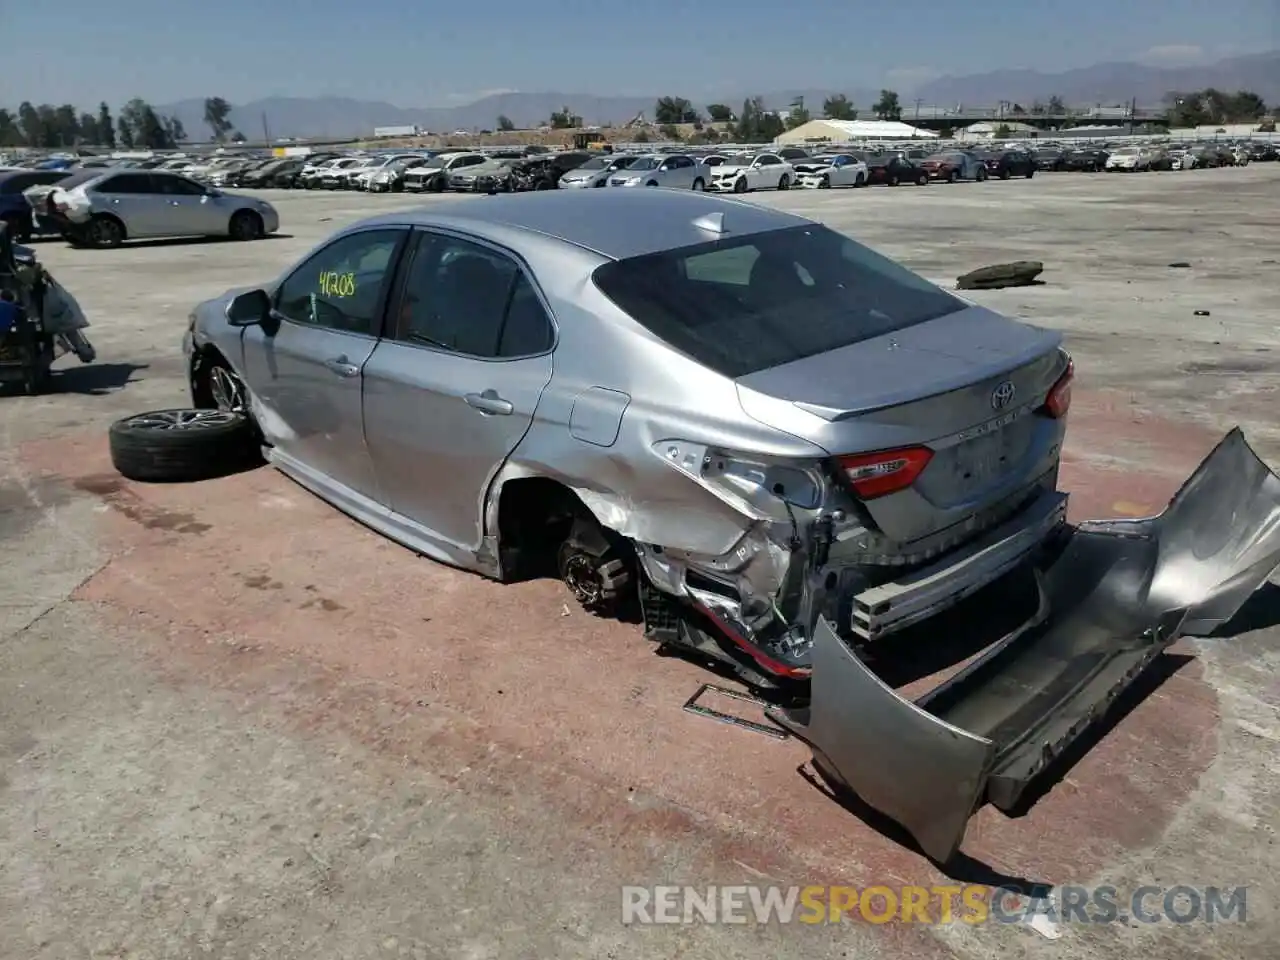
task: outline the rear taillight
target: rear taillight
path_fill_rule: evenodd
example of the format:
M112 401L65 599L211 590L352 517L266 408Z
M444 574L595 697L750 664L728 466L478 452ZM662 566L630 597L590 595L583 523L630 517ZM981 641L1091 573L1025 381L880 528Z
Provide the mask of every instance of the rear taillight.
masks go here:
M1074 376L1074 361L1069 361L1066 369L1048 393L1043 409L1048 416L1057 419L1064 417L1070 408L1072 396L1072 387Z
M910 447L865 454L838 457L839 465L852 489L861 499L870 499L898 491L912 485L931 459L933 452L925 447Z

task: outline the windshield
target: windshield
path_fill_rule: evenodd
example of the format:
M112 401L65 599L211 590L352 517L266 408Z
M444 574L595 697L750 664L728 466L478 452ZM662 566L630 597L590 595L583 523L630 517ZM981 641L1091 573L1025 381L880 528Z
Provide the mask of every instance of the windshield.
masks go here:
M662 157L644 156L639 158L627 169L640 171L643 170L654 170L660 165Z
M750 166L755 156L748 154L735 154L728 157L724 160L724 165L729 166Z
M671 346L722 375L735 378L836 349L964 309L964 302L879 254L823 226L812 225L765 232L737 240L722 240L604 264L594 272L594 283L613 303Z
M581 165L576 169L586 171L603 170L608 168L613 158L605 156L591 158Z
M1129 156L1136 155L1139 151L1135 148L1120 148L1115 151L1115 155L1124 156Z

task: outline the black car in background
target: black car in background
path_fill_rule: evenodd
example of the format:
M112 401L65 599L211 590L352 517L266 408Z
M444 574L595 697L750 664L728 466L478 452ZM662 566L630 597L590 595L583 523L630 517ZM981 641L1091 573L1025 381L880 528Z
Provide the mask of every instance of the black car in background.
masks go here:
M928 185L930 179L928 171L916 160L909 158L902 152L876 155L867 155L866 160L868 168L868 185L881 184L892 186L908 183L924 186Z
M1036 172L1037 166L1035 157L1027 150L986 151L976 154L986 167L989 176L1005 180L1015 177L1032 178Z
M558 189L560 179L568 172L581 166L596 155L592 152L582 151L568 151L549 155L530 157L516 165L512 170L511 189L520 192L532 190L543 190Z
M1055 147L1051 148L1041 148L1035 152L1034 157L1036 169L1042 171L1061 171L1065 169L1069 151L1063 148Z
M278 188L293 189L299 186L299 178L303 169L310 158L299 157L287 159L280 167L276 168L267 185Z
M1249 149L1249 157L1251 162L1275 162L1280 160L1280 153L1274 143L1267 143L1261 142L1252 144Z
M1070 151L1065 155L1062 169L1075 172L1102 172L1110 155L1108 151L1096 148L1083 148Z
M282 161L278 158L267 158L228 175L226 183L228 187L240 187L263 186L262 180L270 176L273 171Z

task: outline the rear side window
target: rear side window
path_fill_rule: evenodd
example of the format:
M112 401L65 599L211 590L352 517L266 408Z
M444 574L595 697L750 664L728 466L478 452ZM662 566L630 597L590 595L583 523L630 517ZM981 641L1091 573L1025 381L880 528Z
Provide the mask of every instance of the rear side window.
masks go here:
M595 270L594 283L612 302L669 345L722 375L736 378L846 346L962 310L965 303L885 257L825 227L814 225L761 233L738 240L714 242L608 263Z
M152 179L150 175L145 173L122 173L108 178L96 185L96 192L110 194L147 194L152 192Z

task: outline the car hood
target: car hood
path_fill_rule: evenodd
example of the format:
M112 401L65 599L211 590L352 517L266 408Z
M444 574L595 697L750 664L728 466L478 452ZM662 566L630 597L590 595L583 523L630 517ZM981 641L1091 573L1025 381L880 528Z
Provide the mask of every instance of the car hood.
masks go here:
M735 174L745 172L752 168L749 166L728 164L726 163L711 168L713 173L718 175L725 174Z
M834 169L835 165L809 162L802 162L793 164L795 171L802 173L821 173L828 172Z

